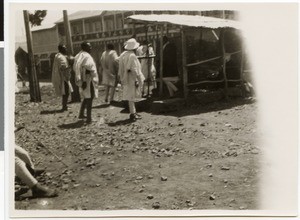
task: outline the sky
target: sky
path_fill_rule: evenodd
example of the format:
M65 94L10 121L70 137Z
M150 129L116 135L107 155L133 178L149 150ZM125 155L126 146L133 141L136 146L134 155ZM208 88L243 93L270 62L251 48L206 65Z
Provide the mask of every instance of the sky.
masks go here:
M15 23L16 21L16 41L20 42L21 41L25 41L26 38L25 33L25 28L24 24L23 11L17 11L16 14L15 19L16 17ZM63 13L62 10L48 10L45 18L41 25L41 27L44 26L48 26L49 24L53 24L58 20L63 17ZM74 13L76 11L68 11L68 14ZM17 25L18 24L20 25Z

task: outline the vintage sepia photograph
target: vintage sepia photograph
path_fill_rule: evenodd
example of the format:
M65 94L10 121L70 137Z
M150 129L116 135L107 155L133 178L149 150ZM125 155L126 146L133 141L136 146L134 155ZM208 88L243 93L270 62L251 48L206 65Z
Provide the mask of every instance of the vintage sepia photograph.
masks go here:
M59 4L55 7L45 7L41 4L35 7L15 5L10 23L14 25L10 41L11 74L14 74L14 147L12 159L13 209L17 211L31 210L106 211L140 210L157 211L161 210L180 211L210 210L237 211L262 210L262 178L266 175L263 167L265 146L263 142L265 135L259 123L259 96L254 71L255 64L251 58L240 11L234 7L191 7L187 9L173 6L152 9L143 5L135 9L123 7L104 7L84 8Z

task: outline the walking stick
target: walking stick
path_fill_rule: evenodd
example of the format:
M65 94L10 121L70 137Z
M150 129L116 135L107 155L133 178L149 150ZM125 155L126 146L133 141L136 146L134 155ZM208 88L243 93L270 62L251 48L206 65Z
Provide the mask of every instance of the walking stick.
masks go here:
M37 140L37 145L43 147L47 150L55 157L63 164L67 167L70 167L64 162L63 162L61 158L56 154L48 147L45 145L40 141L39 140L35 135L30 132L32 131L30 131L24 127L22 126L23 127L19 127L14 131L17 132L23 129L29 133L35 140L36 142Z

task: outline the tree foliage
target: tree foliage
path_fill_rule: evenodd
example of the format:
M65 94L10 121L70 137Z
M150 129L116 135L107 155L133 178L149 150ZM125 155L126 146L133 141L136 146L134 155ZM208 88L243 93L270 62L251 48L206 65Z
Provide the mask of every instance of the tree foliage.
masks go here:
M33 14L29 13L29 20L31 24L31 27L36 26L40 26L42 22L47 14L47 10L35 10Z

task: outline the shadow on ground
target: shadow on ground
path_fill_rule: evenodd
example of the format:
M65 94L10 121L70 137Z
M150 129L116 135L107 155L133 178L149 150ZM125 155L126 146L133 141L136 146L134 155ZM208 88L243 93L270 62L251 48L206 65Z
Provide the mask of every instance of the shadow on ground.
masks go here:
M64 124L57 126L61 129L74 129L82 127L85 125L85 121L83 120L79 120L79 121L67 124Z
M63 110L59 109L61 110L44 110L40 112L41 115L54 114L59 113L63 113Z
M115 122L108 123L107 125L113 127L123 125L129 124L134 122L133 121L129 119L122 119L124 120L120 120Z

